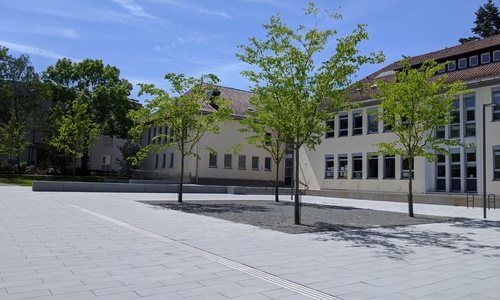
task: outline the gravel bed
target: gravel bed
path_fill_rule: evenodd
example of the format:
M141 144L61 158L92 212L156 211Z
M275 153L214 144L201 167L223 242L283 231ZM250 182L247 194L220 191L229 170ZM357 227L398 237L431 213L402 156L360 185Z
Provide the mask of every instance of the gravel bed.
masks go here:
M152 205L156 209L169 209L213 217L239 223L247 224L291 234L296 234L329 231L340 231L384 227L389 227L448 222L462 221L465 219L423 215L417 215L413 218L408 217L407 213L390 212L350 207L333 206L301 203L301 225L294 225L294 204L290 201L277 203L273 201L261 200L207 201L189 200L182 203L174 201L140 201L143 203Z

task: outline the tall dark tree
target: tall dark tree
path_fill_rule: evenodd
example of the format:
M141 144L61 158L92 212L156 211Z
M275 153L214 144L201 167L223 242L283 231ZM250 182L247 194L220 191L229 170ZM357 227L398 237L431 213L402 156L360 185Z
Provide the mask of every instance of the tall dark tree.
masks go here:
M18 159L18 173L20 170L19 157L25 150L28 143L24 142L29 135L39 130L42 118L40 112L41 101L44 97L44 87L38 73L36 73L28 55L23 54L16 58L8 53L8 48L0 46L0 125L4 131L2 135L2 151L10 157ZM15 148L14 152L10 151Z
M475 36L467 38L460 38L459 41L461 44L484 38L500 34L500 13L498 7L494 4L492 0L488 0L484 5L479 7L478 11L476 13L476 20L473 22L477 25L471 29L472 32L479 36Z
M141 150L141 146L129 140L122 146L118 146L122 156L121 159L116 158L116 162L120 167L120 171L122 175L128 178L131 178L134 171L139 169L141 165L140 161L137 156L140 150ZM135 159L135 164L134 161L134 157Z
M74 64L70 59L64 58L57 61L55 65L49 66L43 75L44 80L50 84L51 97L58 102L65 104L69 109L76 100L79 94L83 92L87 95L86 99L91 122L99 125L102 134L116 137L124 139L128 138L128 131L135 125L131 119L126 116L129 111L138 107L128 98L132 89L132 85L126 79L120 78L120 69L105 64L100 60L86 59L80 62ZM86 173L88 155L82 156L82 171Z

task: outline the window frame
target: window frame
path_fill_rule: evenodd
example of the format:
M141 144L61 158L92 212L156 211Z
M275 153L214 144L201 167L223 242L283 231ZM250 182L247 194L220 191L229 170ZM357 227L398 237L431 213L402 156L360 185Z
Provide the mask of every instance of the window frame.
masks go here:
M232 154L228 153L225 153L224 156L224 169L232 169Z
M396 179L396 175L395 160L396 157L393 155L386 155L384 156L383 157L383 163L384 161L383 168L383 179ZM388 169L392 172L389 173L391 174L389 177L387 171ZM388 166L387 162L391 162L389 166L390 167L389 169Z
M491 107L491 121L500 121L500 88L493 88L492 91L491 102L493 103L497 103L497 106ZM496 94L496 98L495 96Z
M488 53L482 53L481 56L481 64L487 64L491 62L491 56L490 52L486 52ZM487 61L484 60L486 59L484 59L487 54L487 58L488 57Z
M239 155L238 158L238 170L246 170L246 155ZM243 166L241 166L242 159L243 157Z
M360 110L352 113L352 136L363 135L363 115Z
M162 156L162 164L161 168L166 168L166 153L163 153Z
M338 137L350 136L349 135L349 120L347 112L346 114L339 115L339 130ZM343 128L343 123L345 126L345 128Z
M352 167L353 165L352 169L351 178L356 180L363 179L363 157L362 153L354 153L351 155ZM359 173L359 177L358 175Z
M379 156L376 156L370 157L371 153L367 153L367 178L370 179L378 179L379 177L379 165L378 167L379 162L379 160L378 162ZM372 164L375 160L375 164L374 164L376 171L376 176L372 176L373 171Z
M448 72L453 71L455 71L457 69L457 65L455 60L450 61L447 65L447 70Z
M171 154L170 152L170 157L169 168L173 168L174 166L174 154L176 154L172 152Z
M252 163L251 167L252 171L259 171L259 156L252 156L252 161L251 161ZM255 160L256 158L256 167L254 166Z
M409 162L408 158L403 159L402 157L400 161L401 165L401 175L400 173L401 179L408 179L410 178L409 169ZM415 179L415 161L412 157L412 167L413 165L412 171L412 175L411 173L412 179ZM408 165L406 169L405 167L405 163L406 161ZM406 172L406 176L405 178L405 174Z
M264 166L264 171L272 171L272 158L270 157L265 157Z
M327 121L326 124L325 138L334 138L335 136L335 118L331 118L333 119ZM329 126L332 125L334 126Z
M379 123L377 120L376 116L371 114L370 112L376 110L372 109L374 110L367 110L367 134L378 134L379 130ZM374 130L371 130L372 129Z
M496 145L492 147L493 165L493 181L500 181L500 145ZM499 157L498 164L497 166L497 156Z
M477 133L476 114L476 108L475 110L476 102L475 95L471 95L469 96L465 96L463 97L464 109L464 136L467 137L475 137ZM470 125L474 125L469 128L473 127L474 133L469 135L468 130ZM469 112L472 111L473 115L473 120L469 120ZM468 100L472 100L471 99L475 102L473 106L469 106L469 104Z
M338 173L338 179L348 179L349 169L349 162L348 155L346 154L339 154L338 157L339 168Z
M458 60L458 69L466 69L468 67L467 62L467 58L461 58L459 59Z
M451 120L449 126L449 138L451 139L460 138L461 136L461 121L460 106L460 102L458 99L453 102L452 106L456 107L457 108L451 111L450 110L450 115L456 115L456 117ZM458 136L456 136L452 133L454 133L456 128L458 128ZM458 107L454 105L457 103Z
M469 59L469 67L471 67L478 66L479 64L479 59L478 55L472 55L474 56L470 56ZM476 60L475 64L471 61L473 61L474 58Z
M218 154L217 153L213 154L214 153L209 152L209 168L218 168L217 164L218 156L217 158Z
M324 178L327 179L335 179L335 170L334 165L335 167L335 162L334 155L332 154L329 154L325 155L325 169ZM331 163L331 165L328 164Z
M500 61L500 50L495 50L497 51L493 51L492 54L492 61Z

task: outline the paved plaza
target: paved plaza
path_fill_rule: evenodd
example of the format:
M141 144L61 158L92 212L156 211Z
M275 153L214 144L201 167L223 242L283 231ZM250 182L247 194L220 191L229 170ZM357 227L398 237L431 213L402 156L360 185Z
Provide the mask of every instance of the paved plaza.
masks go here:
M346 300L363 299L500 299L500 209L487 211L488 219L484 222L482 207L473 208L415 204L415 213L472 219L462 222L425 224L400 227L299 234L290 234L179 211L156 208L138 201L155 201L176 200L177 194L100 193L32 192L31 188L0 185L0 299L253 299L342 299ZM402 212L406 212L407 204L399 203L304 196L302 202ZM210 194L184 194L184 200L273 200L274 196ZM290 196L282 196L282 201L290 201Z

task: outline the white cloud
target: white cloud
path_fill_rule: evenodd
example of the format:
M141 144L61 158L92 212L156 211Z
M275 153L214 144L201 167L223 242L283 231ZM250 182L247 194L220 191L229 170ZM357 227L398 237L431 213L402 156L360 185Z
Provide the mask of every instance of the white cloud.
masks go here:
M111 1L121 5L124 8L132 14L136 16L150 18L154 18L156 17L150 15L145 12L143 7L135 3L134 0L111 0Z
M57 36L66 38L75 39L79 38L80 36L75 30L67 28L36 28L34 31L35 33L49 35Z
M193 11L204 14L216 15L221 16L227 18L232 18L231 16L224 12L215 11L200 7L196 8L191 2L188 6L182 2L175 0L152 0L159 2L169 4L178 7L182 9ZM111 0L114 1L116 0Z
M80 61L80 59L72 58L56 53L52 51L37 47L32 46L13 43L8 42L0 40L0 45L7 47L9 50L13 50L21 53L25 53L31 55L38 56L55 59L60 59L64 57L70 58L71 60L76 61Z
M202 9L198 9L197 12L201 13L214 15L221 16L227 18L232 18L232 17L228 15L224 12L222 12L212 11L207 9L201 8Z

